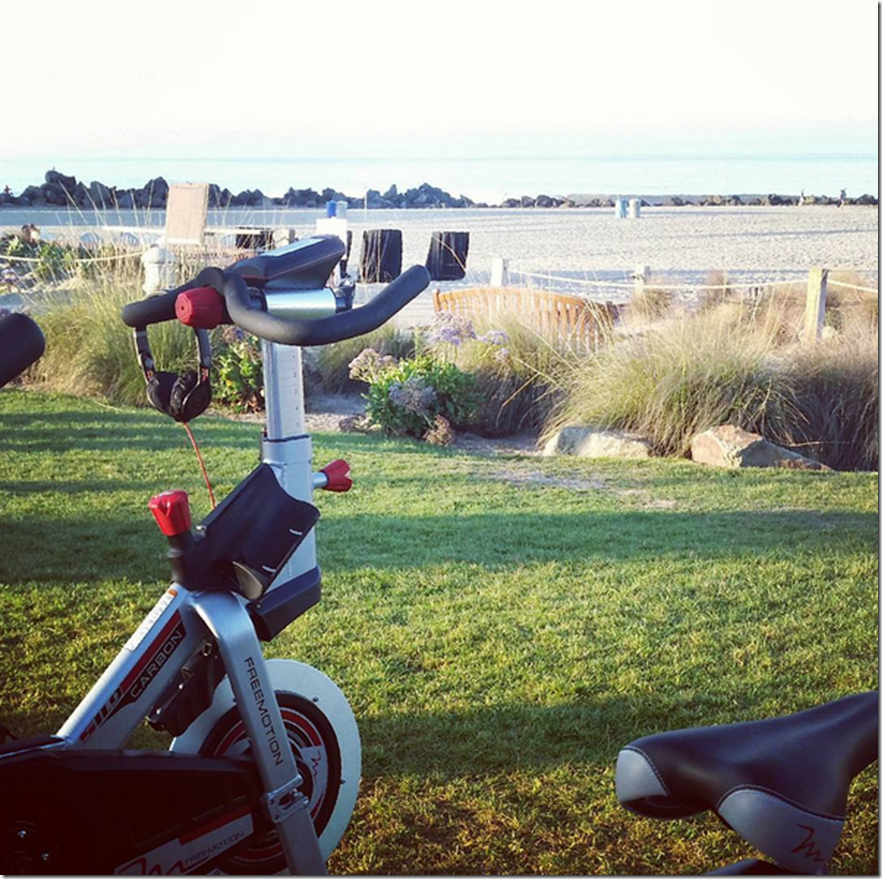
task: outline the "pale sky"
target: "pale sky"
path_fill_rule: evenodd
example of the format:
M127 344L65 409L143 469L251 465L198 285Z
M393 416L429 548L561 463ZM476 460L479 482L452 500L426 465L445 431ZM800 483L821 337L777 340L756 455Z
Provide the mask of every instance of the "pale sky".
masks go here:
M432 3L334 0L200 3L160 0L137 4L94 0L40 8L28 3L5 3L2 16L2 62L6 72L0 156L211 156L342 157L383 155L452 156L616 151L627 135L630 151L658 152L786 150L875 152L879 109L877 3L873 0L646 0L512 3L453 0Z

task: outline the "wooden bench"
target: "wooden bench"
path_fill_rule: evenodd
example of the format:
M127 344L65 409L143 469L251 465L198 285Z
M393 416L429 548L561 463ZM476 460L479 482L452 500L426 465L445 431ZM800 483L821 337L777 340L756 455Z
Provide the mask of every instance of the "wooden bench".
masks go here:
M515 320L534 329L549 340L586 350L592 350L598 347L613 324L619 318L620 308L612 303L598 303L572 296L534 289L510 287L483 287L445 292L435 289L434 294L434 311L445 311L490 324L496 321Z

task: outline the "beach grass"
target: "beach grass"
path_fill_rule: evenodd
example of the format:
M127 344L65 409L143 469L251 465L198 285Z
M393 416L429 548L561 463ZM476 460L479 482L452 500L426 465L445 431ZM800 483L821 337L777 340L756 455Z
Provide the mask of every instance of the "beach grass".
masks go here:
M802 343L799 324L793 321L788 301L778 300L722 302L693 314L679 312L634 334L610 337L607 344L560 375L561 401L544 429L547 437L569 423L635 431L650 439L658 455L687 456L693 436L719 424L734 423L839 469L875 469L878 465L878 328L873 322L850 319L829 337L811 345Z
M710 814L689 821L655 822L628 814L614 800L614 767L617 750L638 736L671 728L765 718L878 686L878 482L876 474L711 470L673 459L628 462L474 456L413 442L350 434L316 435L316 462L344 456L352 465L355 487L349 494L319 496L318 546L324 575L323 600L268 646L268 655L303 660L331 675L347 695L359 720L364 752L363 782L352 823L328 865L333 874L695 874L756 854ZM0 679L0 719L20 735L56 730L160 594L167 581L165 544L145 506L152 493L180 486L191 493L196 521L208 512L206 493L183 431L160 414L59 395L6 390L0 394L0 471L4 500L0 517L3 669ZM831 867L834 873L872 874L878 871L878 789L875 769L866 770L852 786L846 829ZM208 415L193 424L220 497L258 462L259 428ZM167 738L144 727L132 740L137 747L166 747Z

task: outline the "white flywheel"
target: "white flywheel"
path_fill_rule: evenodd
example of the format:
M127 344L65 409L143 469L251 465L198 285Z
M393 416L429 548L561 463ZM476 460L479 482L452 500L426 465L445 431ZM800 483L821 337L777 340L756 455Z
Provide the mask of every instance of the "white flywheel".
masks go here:
M304 779L303 793L308 797L322 855L326 860L340 840L354 810L361 774L361 748L357 725L350 707L341 691L327 676L310 666L291 660L270 660L266 664L300 774ZM249 741L238 713L228 679L224 678L215 693L211 706L197 718L183 734L172 741L171 750L208 756L240 756L248 752ZM285 862L280 844L273 830L230 857L222 868L227 873L260 874L285 869Z

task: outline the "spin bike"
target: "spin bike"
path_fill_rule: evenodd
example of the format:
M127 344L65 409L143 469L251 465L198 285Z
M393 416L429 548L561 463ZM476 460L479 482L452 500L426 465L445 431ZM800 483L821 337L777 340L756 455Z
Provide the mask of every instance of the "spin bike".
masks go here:
M311 504L314 489L345 491L352 485L347 464L338 460L313 473L311 441L305 430L300 346L328 344L366 333L383 324L428 285L430 275L421 265L410 268L362 308L352 308L354 286L343 277L335 287L327 284L346 250L337 237L317 235L220 269L208 268L186 285L126 306L122 318L132 329L151 403L186 424L209 406L211 357L208 329L230 323L261 338L267 412L259 465L194 529L185 491L163 492L148 504L168 542L173 582L57 734L0 744L0 874L204 874L325 873L325 862L349 823L359 786L361 750L356 722L344 696L328 677L305 664L287 660L264 661L260 641L269 642L321 598L321 580L313 529L320 512ZM195 330L199 360L197 369L178 375L157 370L148 342L149 325L178 319ZM122 750L133 731L143 720L174 737L168 753ZM25 366L40 353L30 347L15 359Z

